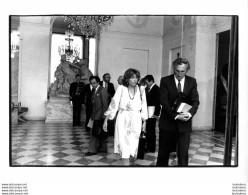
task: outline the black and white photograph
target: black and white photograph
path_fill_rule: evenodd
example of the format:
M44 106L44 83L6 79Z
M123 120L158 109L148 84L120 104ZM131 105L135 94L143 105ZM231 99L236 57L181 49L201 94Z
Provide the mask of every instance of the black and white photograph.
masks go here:
M238 57L238 16L185 16L115 15L66 15L62 16L10 16L11 32L11 141L11 166L200 166L238 166L238 160ZM186 96L179 101L188 103L192 107L184 111L172 110L173 105L178 97L179 91ZM145 131L144 142L139 148L141 131ZM87 118L93 121L93 126L89 129ZM154 107L153 113L148 116L148 108ZM117 80L119 76L124 76L120 85ZM94 134L95 128L99 129L99 135ZM139 157L138 150L143 150L143 155ZM106 123L106 133L103 125Z
M246 185L248 181L247 128L246 110L247 106L247 70L245 58L247 38L247 15L242 10L217 12L174 11L118 13L114 11L104 12L96 11L84 12L84 7L82 12L60 10L48 13L40 12L10 12L4 15L8 31L8 50L5 65L9 74L4 75L3 84L9 81L7 87L8 93L3 93L6 100L2 100L3 106L7 107L4 118L5 124L1 143L4 159L0 166L4 174L0 178L3 194L63 194L106 193L112 188L114 194L138 193L149 194L156 192L162 192L166 194L246 194ZM242 7L240 2L236 7Z

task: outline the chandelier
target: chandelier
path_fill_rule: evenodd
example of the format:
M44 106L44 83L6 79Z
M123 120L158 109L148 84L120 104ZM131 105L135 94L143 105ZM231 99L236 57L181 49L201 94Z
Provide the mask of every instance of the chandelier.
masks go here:
M73 39L72 37L74 36L74 32L70 26L69 27L65 32L66 37L67 36L65 39L66 43L61 45L62 46L58 46L58 51L59 55L66 55L67 60L72 61L77 57L78 57L80 53L80 49L76 44L74 47L73 43Z
M86 16L64 16L64 21L67 22L65 21L69 22L69 27L70 25L75 29L80 30L81 33L87 37L85 38L89 38L89 36L93 36L99 32L101 32L105 27L110 26L113 21L113 16L105 15L98 15L92 16L88 15Z

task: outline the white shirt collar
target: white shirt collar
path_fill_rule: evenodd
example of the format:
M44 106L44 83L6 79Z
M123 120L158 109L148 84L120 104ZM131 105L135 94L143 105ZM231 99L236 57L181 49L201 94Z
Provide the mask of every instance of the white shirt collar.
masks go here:
M185 77L180 81L181 85L181 87L182 93L184 89ZM174 76L175 81L176 85L176 88L178 86L178 82L179 82L175 75Z
M103 82L103 86L105 89L106 85L108 85L108 83L104 81Z
M152 89L155 84L154 82L149 89L149 91Z
M100 85L99 84L95 90L95 93L97 91Z

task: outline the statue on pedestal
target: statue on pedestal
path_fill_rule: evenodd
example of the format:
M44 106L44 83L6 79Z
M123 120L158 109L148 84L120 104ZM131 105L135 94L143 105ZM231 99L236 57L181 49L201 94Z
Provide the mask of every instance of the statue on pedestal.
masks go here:
M62 123L72 123L72 106L69 100L69 91L71 83L75 82L75 77L77 74L81 75L81 81L88 85L89 81L89 77L93 75L91 71L87 68L87 59L80 59L77 57L71 62L67 61L66 55L61 55L61 63L57 67L55 73L54 71L55 81L50 85L48 94L50 99L46 103L46 118L45 123L53 123L57 122Z
M79 63L78 64L80 65L78 65L80 68L80 73L79 73L81 76L81 81L85 83L85 85L90 83L89 80L90 76L93 76L93 74L87 66L87 59L80 59Z
M61 62L56 69L54 75L56 79L55 79L54 83L52 83L49 89L49 96L56 97L69 97L69 92L70 84L75 81L75 76L80 73L83 82L86 84L90 83L89 82L89 77L93 75L91 71L88 69L87 64L87 60L85 59L79 59L77 56L72 63L66 60L66 55L61 55Z

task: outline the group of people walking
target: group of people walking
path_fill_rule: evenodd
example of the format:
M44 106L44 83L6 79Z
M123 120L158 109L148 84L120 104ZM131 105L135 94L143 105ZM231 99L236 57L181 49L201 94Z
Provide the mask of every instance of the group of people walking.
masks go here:
M156 148L156 133L155 131L157 119L159 119L159 141L157 162L157 166L168 166L169 158L171 152L177 151L178 161L178 166L188 166L188 152L190 141L190 133L192 129L192 118L196 113L199 103L196 79L186 75L191 66L186 59L181 58L177 58L173 63L174 74L162 78L160 82L160 87L155 84L153 75L146 75L143 79L144 85L139 84L141 77L139 70L130 68L123 75L118 78L118 85L116 92L112 83L110 83L110 73L103 74L103 81L97 76L92 76L89 78L90 84L85 85L81 91L85 98L82 98L86 106L86 119L85 124L86 130L91 130L91 135L88 150L85 156L95 155L98 151L107 153L107 141L108 133L111 132L114 137L114 152L120 155L123 161L124 165L128 165L130 161L136 159L141 131L146 132L146 152L150 152L154 153ZM184 93L184 102L191 106L189 110L182 112L178 112L172 109L173 106L178 97L178 93ZM78 110L78 101L74 100L75 88L81 90L79 78L76 83L72 83L70 89L70 97L73 103L73 109ZM79 111L75 111L75 121L73 115L73 124L78 125L77 119ZM95 134L95 128L101 129L101 135Z

